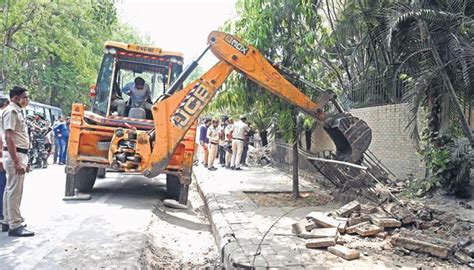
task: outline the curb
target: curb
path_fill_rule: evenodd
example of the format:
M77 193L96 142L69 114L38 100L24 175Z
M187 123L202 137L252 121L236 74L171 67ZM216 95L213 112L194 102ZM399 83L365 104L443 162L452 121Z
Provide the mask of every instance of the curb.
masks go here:
M221 261L225 269L246 268L255 268L250 266L251 264L240 245L237 241L229 223L227 221L218 203L216 198L212 193L206 194L193 171L192 175L196 183L198 192L202 200L203 200L206 213L210 221L212 233L214 237L221 256Z

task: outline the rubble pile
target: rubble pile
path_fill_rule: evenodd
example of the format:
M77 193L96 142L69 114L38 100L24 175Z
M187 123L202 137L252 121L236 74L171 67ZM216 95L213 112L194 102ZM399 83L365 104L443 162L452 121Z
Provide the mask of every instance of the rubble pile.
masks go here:
M416 215L406 208L396 203L390 203L380 206L369 204L362 204L357 201L353 201L332 212L311 212L303 219L296 223L292 224L292 231L299 237L307 239L306 248L317 249L324 249L337 256L349 260L357 259L361 256L359 250L348 248L342 236L347 235L354 235L362 238L371 237L386 239L392 249L396 251L403 251L404 255L412 253L423 253L443 259L450 259L470 266L474 266L474 243L471 237L463 235L457 238L448 236L439 220L434 220L432 210L426 207L415 210ZM461 241L457 241L460 237Z

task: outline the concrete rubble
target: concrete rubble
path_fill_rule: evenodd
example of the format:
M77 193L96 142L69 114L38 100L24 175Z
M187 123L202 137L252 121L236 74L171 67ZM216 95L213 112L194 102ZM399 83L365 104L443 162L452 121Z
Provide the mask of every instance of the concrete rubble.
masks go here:
M392 249L400 251L407 256L411 252L428 254L443 259L450 259L471 266L474 262L474 243L471 239L458 243L424 235L423 231L415 228L425 220L429 219L429 226L439 225L438 221L433 222L432 213L427 208L420 211L422 219L418 221L419 217L412 214L410 210L394 203L390 203L381 208L370 204L362 204L355 200L331 212L309 212L305 218L292 225L294 234L301 238L307 239L305 246L310 249L326 250L331 253L346 260L352 260L360 258L360 251L346 247L340 236L348 234L365 238L370 237L375 237L383 240L388 239ZM416 229L401 228L403 226Z
M438 205L412 200L404 200L400 203L386 202L379 204L364 201L364 197L353 194L343 193L338 190L327 190L315 187L313 183L304 179L300 182L302 195L302 200L291 201L291 176L272 167L256 168L249 167L234 175L227 170L210 171L197 165L193 170L195 174L198 190L205 203L217 245L221 255L222 265L227 269L248 267L258 269L268 268L297 269L318 269L322 267L343 269L404 269L421 267L449 269L457 268L464 269L473 264L470 254L473 250L471 236L474 226L469 215L459 215L453 211L440 209ZM442 247L447 243L440 241L430 242L421 235L449 240L447 260L418 248L399 243L392 238L399 237L425 242ZM351 202L340 208L339 202ZM359 234L373 234L364 237Z

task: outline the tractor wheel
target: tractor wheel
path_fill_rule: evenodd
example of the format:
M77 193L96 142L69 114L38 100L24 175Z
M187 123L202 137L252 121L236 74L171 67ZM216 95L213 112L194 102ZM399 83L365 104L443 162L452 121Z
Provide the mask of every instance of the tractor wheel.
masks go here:
M171 198L175 200L179 200L179 197L181 189L181 184L179 180L179 177L175 175L167 174L166 181L166 185L168 196L169 194Z
M78 191L81 192L89 193L92 189L94 185L98 172L98 168L88 167L81 167L77 172L75 176L75 184Z
M97 178L98 178L102 179L106 177L106 169L104 168L100 168L98 169Z

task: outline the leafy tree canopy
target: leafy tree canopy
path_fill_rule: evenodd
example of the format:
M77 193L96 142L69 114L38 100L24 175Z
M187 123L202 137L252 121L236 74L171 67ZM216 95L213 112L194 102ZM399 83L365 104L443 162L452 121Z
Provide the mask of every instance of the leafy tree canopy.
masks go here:
M136 30L118 20L117 13L113 0L100 0L82 1L78 0L62 1L30 0L2 0L0 15L0 37L2 41L2 58L0 79L4 77L7 91L12 85L18 84L26 86L29 90L34 101L45 103L61 107L65 113L69 113L72 103L77 102L87 104L89 86L95 82L105 40L146 43L150 40L140 36Z

